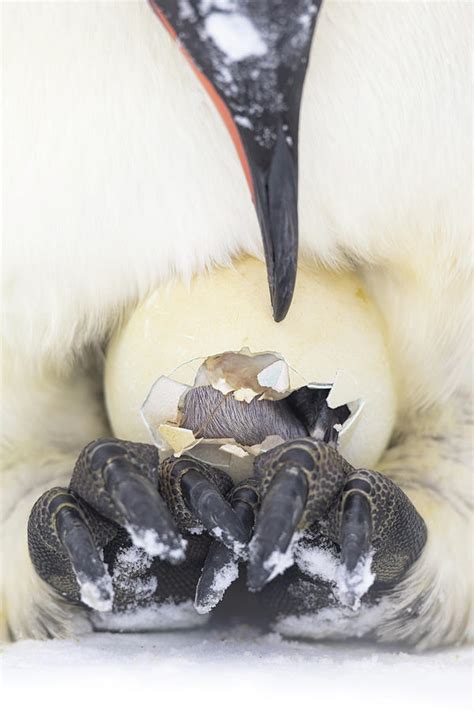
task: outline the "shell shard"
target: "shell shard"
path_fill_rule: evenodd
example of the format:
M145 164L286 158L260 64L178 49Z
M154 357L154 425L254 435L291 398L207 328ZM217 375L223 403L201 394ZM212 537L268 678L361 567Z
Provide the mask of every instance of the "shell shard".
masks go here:
M156 444L164 456L178 455L192 449L194 456L209 464L227 470L235 480L251 474L253 458L282 443L284 439L276 432L271 432L255 444L243 444L232 437L210 438L195 423L187 427L184 412L188 392L201 387L211 387L238 402L249 404L256 400L275 401L275 407L281 407L277 402L283 400L302 387L323 391L322 396L332 410L345 404L350 414L346 420L334 426L339 442L351 437L351 431L364 406L356 379L346 371L338 371L333 383L301 382L301 378L288 365L280 354L273 352L252 353L247 347L237 351L229 351L184 364L186 368L179 367L173 371L173 376L185 379L187 383L164 376L159 377L153 385L141 409L141 414ZM203 413L202 424L206 421Z

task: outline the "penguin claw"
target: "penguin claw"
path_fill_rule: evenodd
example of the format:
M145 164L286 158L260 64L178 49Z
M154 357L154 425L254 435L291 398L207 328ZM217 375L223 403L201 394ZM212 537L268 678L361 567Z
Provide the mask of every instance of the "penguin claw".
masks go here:
M112 609L113 597L112 582L89 528L84 520L71 496L65 494L56 497L50 505L56 509L52 514L55 518L56 532L68 556L75 574L82 601L100 611L106 611Z
M221 600L225 592L233 581L238 577L238 558L236 554L222 543L216 540L210 546L196 589L194 606L198 613L203 614L210 612Z
M126 529L134 544L151 555L173 563L178 563L184 560L185 544L170 513L157 489L158 456L153 446L107 438L92 441L83 449L75 465L70 485L70 490L100 515Z
M292 545L298 530L306 528L326 513L333 500L343 485L345 464L333 445L307 438L300 438L288 441L257 457L255 461L256 474L260 476L263 496L261 508L258 514L254 535L249 545L248 588L252 591L259 591L270 581L292 564Z
M365 494L352 489L349 494L345 497L342 510L341 537L341 561L346 567L350 574L361 561L368 555L370 548L372 533L372 517L369 502Z
M294 534L300 521L306 504L308 492L308 486L305 473L292 464L278 471L271 483L258 516L254 535L249 547L249 560L247 581L250 591L258 591L274 576L275 570L281 563L290 546Z
M163 500L150 481L125 468L118 468L116 463L112 462L108 467L110 471L107 480L107 489L118 510L122 512L125 523L125 527L137 547L142 548L151 555L155 555L174 564L184 560L185 554L185 544Z
M190 469L181 477L181 489L188 508L200 521L209 533L228 548L236 552L243 549L246 543L246 532L236 514L213 483L208 480L203 474L196 469Z
M44 581L58 590L62 596L76 603L81 602L96 610L103 612L112 609L114 596L111 578L103 559L101 544L110 531L94 529L93 521L89 517L80 500L65 488L56 487L44 493L33 506L28 523L28 546L31 559L38 574Z
M214 541L211 545L203 567L201 575L196 588L195 607L198 612L203 613L208 612L219 603L227 589L238 576L239 555L218 541ZM255 521L256 511L260 500L257 481L250 479L236 486L231 492L228 499L245 532L245 542L249 541Z
M225 497L232 488L232 481L228 475L215 467L211 467L184 453L179 458L171 457L163 462L161 468L161 490L168 506L178 523L184 528L190 530L196 527L204 527L209 534L239 555L243 552L247 541L247 533L243 525Z

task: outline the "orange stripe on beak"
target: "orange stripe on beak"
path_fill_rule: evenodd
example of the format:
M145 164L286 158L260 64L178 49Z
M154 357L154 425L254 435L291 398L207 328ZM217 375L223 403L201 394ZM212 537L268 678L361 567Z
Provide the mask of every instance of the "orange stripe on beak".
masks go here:
M247 157L237 128L230 112L225 103L212 84L207 78L196 66L191 56L180 42L177 34L163 12L152 2L151 7L164 26L172 38L177 41L182 52L197 77L216 107L228 130L235 147L243 169L250 191L253 203L255 203L255 192Z

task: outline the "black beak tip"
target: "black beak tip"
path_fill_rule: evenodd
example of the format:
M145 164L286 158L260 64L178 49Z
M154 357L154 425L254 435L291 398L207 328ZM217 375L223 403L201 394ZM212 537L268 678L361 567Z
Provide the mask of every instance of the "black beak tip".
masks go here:
M293 149L287 143L283 129L279 127L275 144L272 150L269 167L265 172L254 167L254 184L256 192L256 205L263 239L270 293L274 318L277 323L285 318L292 302L296 279L298 248L297 172L297 160Z
M294 291L296 272L296 268L294 268L293 272L284 277L281 284L270 286L270 293L274 320L278 323L285 319L291 305Z

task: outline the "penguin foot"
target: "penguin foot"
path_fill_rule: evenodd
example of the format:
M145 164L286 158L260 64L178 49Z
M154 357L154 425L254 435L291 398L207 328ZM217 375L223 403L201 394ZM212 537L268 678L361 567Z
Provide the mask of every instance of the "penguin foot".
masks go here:
M43 494L33 507L28 524L28 542L31 559L38 575L66 600L104 615L148 609L157 615L162 604L194 603L195 612L206 613L218 604L241 570L247 568L247 588L273 618L304 614L335 606L357 610L362 600L373 600L398 584L421 553L427 539L426 525L404 493L389 479L375 471L353 468L337 451L334 443L301 436L278 445L254 458L254 476L234 487L229 475L186 454L160 461L156 447L114 439L96 440L85 447L77 461L68 489L56 487Z
M28 541L30 556L38 575L67 601L86 606L100 613L128 610L132 607L155 605L159 602L192 600L197 582L212 536L238 552L246 542L246 535L238 516L224 498L233 482L226 474L186 456L164 460L161 465L155 446L110 439L93 441L83 449L75 465L69 488L54 488L43 494L33 507L28 524Z
M280 445L256 458L253 478L235 489L230 498L235 509L240 506L241 516L245 513L248 539L247 585L249 589L259 595L265 610L275 616L300 614L330 606L340 606L358 610L362 598L371 599L390 590L401 581L421 553L427 538L425 523L405 494L389 479L374 471L354 468L339 455L333 445L306 438L299 438ZM226 577L219 572L237 563L232 554L212 544L198 584L196 603L206 611L224 595Z

